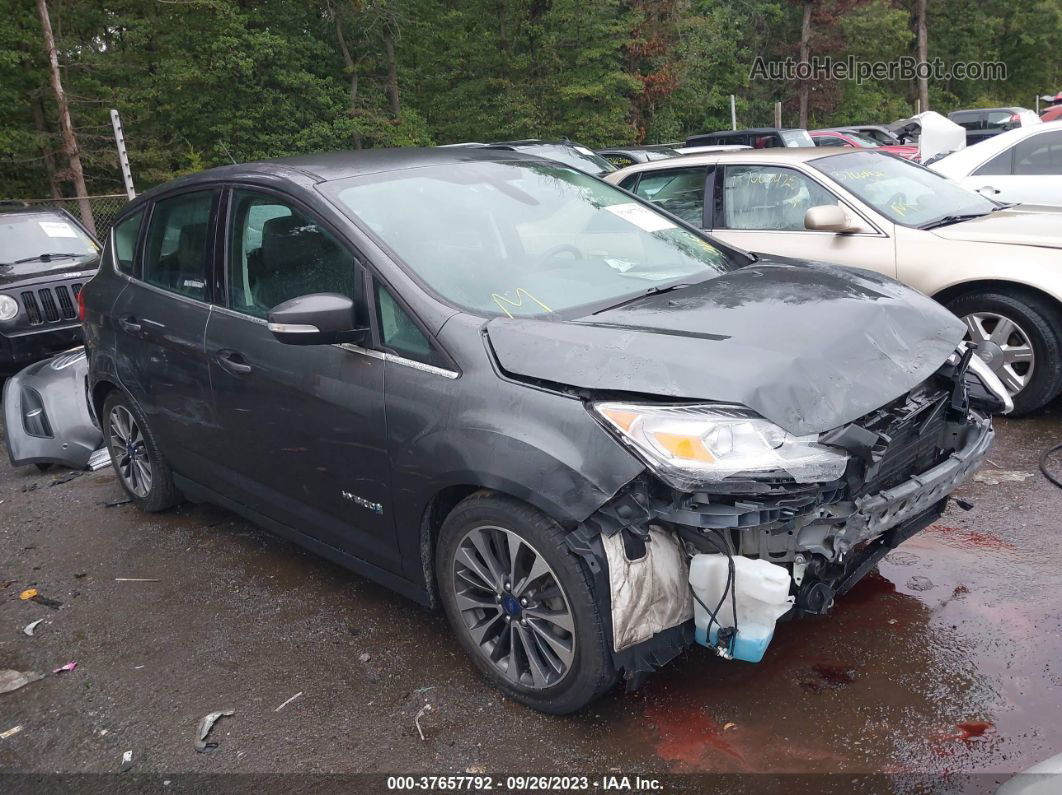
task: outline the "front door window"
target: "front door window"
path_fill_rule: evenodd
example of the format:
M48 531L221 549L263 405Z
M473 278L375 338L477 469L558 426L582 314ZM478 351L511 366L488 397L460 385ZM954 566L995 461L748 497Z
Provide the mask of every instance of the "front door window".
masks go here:
M727 167L724 174L724 228L739 230L773 230L804 231L804 215L811 207L838 204L837 198L813 180L793 169L784 167L743 165Z

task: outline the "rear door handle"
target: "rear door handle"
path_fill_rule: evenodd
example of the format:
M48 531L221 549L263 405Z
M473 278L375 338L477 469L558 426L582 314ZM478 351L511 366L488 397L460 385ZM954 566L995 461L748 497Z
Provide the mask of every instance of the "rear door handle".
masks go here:
M117 322L120 328L125 331L132 333L139 332L142 330L142 326L132 314L127 314L119 317Z
M233 375L243 375L251 373L252 369L251 365L247 364L242 354L236 351L228 349L221 349L215 355L215 359L222 368Z

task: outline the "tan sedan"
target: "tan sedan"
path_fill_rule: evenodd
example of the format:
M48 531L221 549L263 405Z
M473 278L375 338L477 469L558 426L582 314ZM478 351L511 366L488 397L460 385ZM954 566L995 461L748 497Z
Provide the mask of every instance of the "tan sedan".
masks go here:
M1062 391L1062 207L1000 204L974 193L921 166L881 153L843 148L779 149L688 156L636 165L608 174L605 179L641 196L722 241L746 250L870 269L898 279L936 298L965 320L978 354L997 373L1015 400L1015 414L1036 410Z

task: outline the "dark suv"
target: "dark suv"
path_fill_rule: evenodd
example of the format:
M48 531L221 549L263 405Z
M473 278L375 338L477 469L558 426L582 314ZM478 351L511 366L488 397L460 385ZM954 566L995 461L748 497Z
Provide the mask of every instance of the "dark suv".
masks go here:
M754 637L761 653L778 614L823 613L885 553L941 515L949 493L983 459L992 437L989 413L1007 402L1003 387L962 342L964 325L926 296L871 272L751 256L722 244L653 206L574 168L519 152L476 148L344 152L224 167L175 181L135 199L111 231L99 275L83 290L91 394L118 476L134 502L147 511L165 510L183 497L217 503L424 604L442 604L463 647L487 677L518 701L553 713L579 709L623 676L632 684L697 640L726 658L759 659L742 651ZM765 576L779 602L757 611L754 594Z
M24 365L79 344L81 331L76 308L77 296L83 284L95 274L99 258L99 247L91 235L68 213L62 210L8 206L0 206L0 373L10 372Z

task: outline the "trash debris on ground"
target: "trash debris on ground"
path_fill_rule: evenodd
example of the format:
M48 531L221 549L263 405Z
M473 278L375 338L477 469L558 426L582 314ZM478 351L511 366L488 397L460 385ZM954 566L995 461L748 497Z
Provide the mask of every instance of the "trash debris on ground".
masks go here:
M108 508L116 507L132 503L134 501L131 499L125 499L121 500L105 502L104 501L103 505Z
M88 469L92 471L96 471L105 468L111 464L111 457L109 449L105 447L101 447L93 452L89 457L87 465Z
M10 669L0 670L0 694L12 692L26 685L44 678L44 675L39 673L30 671L22 672Z
M363 663L367 663L371 658L370 653L363 653L359 655L359 661Z
M234 709L229 709L210 713L203 717L199 723L196 733L195 743L195 747L198 752L205 752L218 748L219 742L206 742L206 738L218 719L234 715Z
M117 582L159 582L162 580L155 578L115 578L114 581Z
M1058 475L1049 470L1048 463L1052 456L1062 451L1062 444L1058 444L1043 451L1039 460L1039 467L1044 476L1054 485L1062 488L1062 475Z
M723 726L723 730L726 731L730 730L737 727L737 724L733 722L728 722Z
M123 753L121 764L121 772L126 772L131 769L133 762L133 753L131 749Z
M927 577L919 575L916 575L909 578L906 586L912 590L921 592L930 590L934 587L934 583Z
M0 739L6 739L17 734L23 730L24 727L21 723L3 732L0 732Z
M85 472L74 470L63 476L55 479L49 483L49 487L64 484L82 476Z
M432 709L431 705L427 702L418 712L415 717L415 725L421 740L423 741L426 739L420 724L421 717Z
M15 584L18 580L8 580L6 581L0 581L0 589L5 589L11 585Z
M1029 472L1006 470L983 470L973 475L973 481L989 485L998 485L1005 482L1023 482L1027 479L1033 477L1035 473Z
M33 637L35 628L45 620L43 619L38 619L32 622L31 622L24 627L23 631L25 635Z
M24 601L33 601L34 603L54 609L57 609L62 606L62 602L42 596L36 588L29 588L20 593L20 599Z
M71 661L64 665L57 668L53 670L53 674L58 674L64 672L70 672L76 669L77 665L77 661Z
M275 708L274 712L279 712L286 706L297 699L302 695L302 691L300 691L294 695Z

